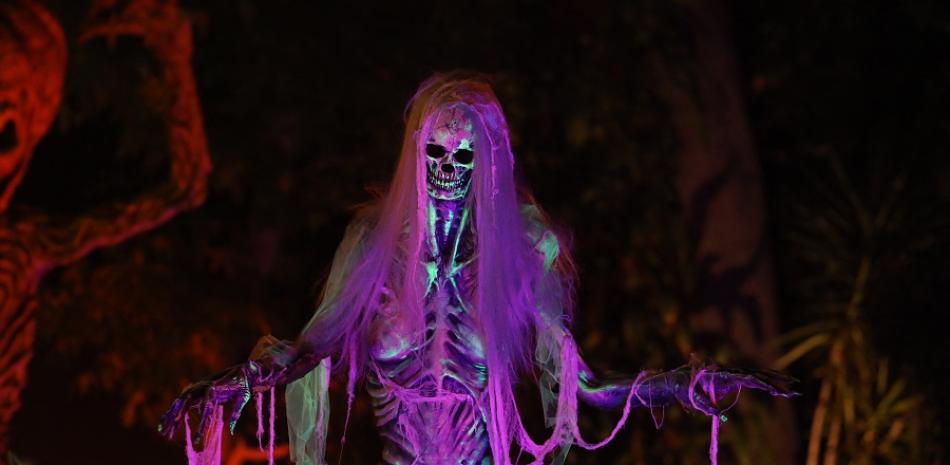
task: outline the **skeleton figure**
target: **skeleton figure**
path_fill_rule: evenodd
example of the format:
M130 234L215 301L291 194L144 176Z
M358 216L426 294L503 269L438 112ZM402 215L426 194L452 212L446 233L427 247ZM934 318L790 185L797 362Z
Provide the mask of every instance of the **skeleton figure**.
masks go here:
M577 399L602 408L624 406L624 420L631 407L659 408L676 403L717 417L721 412L714 404L722 395L747 387L785 396L793 394L782 386L788 379L777 373L686 367L610 383L598 381L580 358L568 329L573 273L571 259L534 200L516 190L506 124L499 104L486 81L474 75L437 75L423 83L410 104L401 159L387 196L377 205L361 212L350 227L337 253L316 314L294 344L265 337L248 362L186 388L163 418L158 430L171 439L190 409L202 412L197 442L207 438L224 403L232 403L231 428L252 395L287 382L288 421L291 428L292 456L298 463L321 464L325 425L326 357L333 355L348 372L350 397L357 377L364 375L384 445L382 463L427 465L512 463L512 448L528 453L537 464L551 456L562 462L571 443L590 448L602 446L583 440L577 426ZM511 389L515 380L529 369L537 371L551 438L537 444L524 430Z
M8 463L9 426L20 405L20 394L26 383L27 367L32 355L35 326L35 293L43 276L53 268L76 261L97 248L113 245L164 223L181 211L200 205L204 199L210 163L190 61L191 45L190 25L183 19L174 2L134 0L121 12L115 12L109 0L94 3L93 13L112 13L107 20L89 23L81 40L110 35L134 35L142 37L163 67L163 79L174 95L165 115L172 165L168 180L154 190L142 192L134 199L101 205L74 217L52 216L36 210L6 214L11 198L26 172L35 148L45 134L58 111L66 65L66 45L62 30L51 14L33 0L0 0L0 464Z

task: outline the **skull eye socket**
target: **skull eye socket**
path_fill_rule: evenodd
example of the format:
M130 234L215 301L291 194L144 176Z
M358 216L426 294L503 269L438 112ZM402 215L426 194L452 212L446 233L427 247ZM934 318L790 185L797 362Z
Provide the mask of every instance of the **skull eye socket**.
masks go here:
M459 149L454 153L454 157L457 162L463 164L468 164L472 162L474 157L473 151L469 149Z
M437 144L426 144L426 153L430 158L439 159L443 157L446 152L445 148Z

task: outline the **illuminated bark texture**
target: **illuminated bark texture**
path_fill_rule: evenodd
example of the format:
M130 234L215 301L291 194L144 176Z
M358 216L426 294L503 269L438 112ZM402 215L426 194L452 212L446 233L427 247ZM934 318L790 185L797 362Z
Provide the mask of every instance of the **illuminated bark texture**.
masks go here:
M110 246L163 224L181 211L199 206L205 199L207 176L211 167L196 88L190 64L192 41L190 25L182 16L175 3L146 0L131 1L121 12L112 11L113 1L94 2L90 19L102 18L86 28L80 40L125 35L141 36L162 67L162 77L174 95L164 114L170 150L171 166L169 179L158 187L140 194L132 200L101 205L70 218L55 217L39 212L13 216L7 213L0 215L0 465L12 460L8 454L11 420L20 406L20 395L27 382L27 366L32 355L35 329L35 294L41 279L50 269L78 260L97 248ZM66 48L62 30L54 18L33 0L0 0L0 190L0 212L6 212L11 197L26 171L34 149L46 132L59 107L66 60Z

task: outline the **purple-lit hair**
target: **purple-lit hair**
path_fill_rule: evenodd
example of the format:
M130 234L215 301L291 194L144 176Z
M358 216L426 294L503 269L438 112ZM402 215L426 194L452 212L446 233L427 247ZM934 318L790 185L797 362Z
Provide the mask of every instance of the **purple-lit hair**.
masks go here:
M461 107L475 122L476 137L474 170L468 208L472 208L476 235L478 271L476 289L475 314L487 343L490 373L514 375L528 366L534 350L533 340L539 312L535 290L546 275L542 254L536 247L541 231L549 230L546 219L530 196L516 186L507 124L498 101L486 79L474 74L455 72L435 75L422 83L407 107L405 134L394 178L385 194L378 202L363 208L348 230L335 259L317 311L304 333L310 344L326 353L339 351L342 361L353 361L361 373L370 339L369 328L374 310L383 302L394 306L411 327L422 328L423 268L420 255L425 233L427 200L424 138L440 109ZM569 308L572 272L559 275L559 318L565 318ZM555 266L561 270L573 270L568 251L560 250Z
M568 446L575 439L576 411L576 380L565 380L564 375L576 377L576 350L566 330L573 299L573 262L546 218L527 191L516 186L508 128L500 105L486 78L469 73L456 72L436 75L423 82L407 106L405 134L393 182L380 200L363 208L349 227L335 257L315 315L305 329L300 342L317 354L339 356L337 367L349 367L348 394L352 401L355 380L363 373L367 360L374 312L384 305L391 306L418 338L423 336L423 286L425 275L421 254L426 232L427 189L424 152L425 138L441 109L459 108L473 120L476 137L473 179L466 207L473 211L477 268L473 311L485 342L490 416L488 430L495 463L504 465L513 443L540 458L558 446ZM542 444L533 443L523 428L511 388L528 366L536 370L548 420L557 423L553 436ZM288 416L306 404L290 394L294 386L288 387ZM300 384L313 383L308 389L326 392L314 375Z

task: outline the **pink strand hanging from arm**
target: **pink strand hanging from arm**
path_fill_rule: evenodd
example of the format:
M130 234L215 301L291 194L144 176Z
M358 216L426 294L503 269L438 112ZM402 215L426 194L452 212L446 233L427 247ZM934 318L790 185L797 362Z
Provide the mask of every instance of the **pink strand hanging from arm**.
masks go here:
M271 386L270 393L270 405L269 432L268 455L268 465L274 465L275 423L275 407L276 405L275 388Z
M263 392L257 392L255 395L256 408L257 416L257 427L256 436L258 443L258 449L263 452L263 442L262 442L264 430L263 429Z

